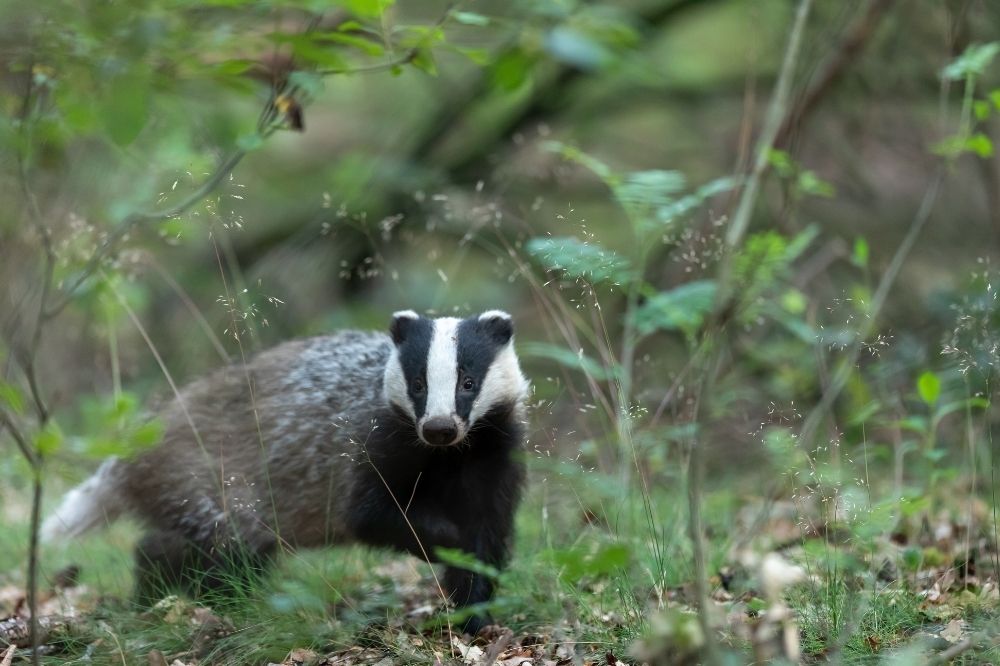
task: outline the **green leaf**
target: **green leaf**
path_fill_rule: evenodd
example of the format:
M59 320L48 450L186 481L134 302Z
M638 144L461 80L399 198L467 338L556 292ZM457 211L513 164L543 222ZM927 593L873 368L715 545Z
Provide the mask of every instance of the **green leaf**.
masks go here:
M671 195L675 194L683 189L685 185L685 178L680 172L664 170L647 170L627 173L622 182L614 188L615 195L621 205L627 209L634 207L646 207L663 206L671 201Z
M360 31L362 32L366 30L365 26L361 23L355 20L348 20L338 25L337 30L341 32L351 32Z
M779 177L787 179L793 176L797 168L793 160L787 152L773 148L768 151L767 158L770 165L775 171Z
M804 294L796 288L789 288L782 294L780 302L783 309L788 313L800 315L805 312L807 305L807 300Z
M626 284L635 278L635 274L628 260L594 242L582 241L574 237L532 238L526 245L527 252L539 260L546 270L561 272L565 278L583 278L593 283L610 282L617 285Z
M923 561L922 551L918 548L913 546L904 549L902 556L902 563L907 570L916 571L921 565Z
M15 386L0 379L0 404L4 404L12 411L17 414L23 414L24 410L24 400L21 391Z
M901 429L921 434L926 434L928 431L929 423L926 417L919 415L909 415L897 421L896 424Z
M128 458L154 446L161 441L164 430L164 424L158 419L148 419L142 412L140 400L134 393L123 392L116 395L85 399L82 404L83 429L86 434L76 439L76 447L82 454L92 457L102 458L112 456Z
M339 3L356 15L367 18L380 18L386 9L394 4L394 0L339 0Z
M49 421L44 428L36 434L34 443L37 451L43 456L47 456L59 450L64 442L64 438L62 433L54 421Z
M1000 89L997 89L990 92L988 96L993 105L996 110L1000 111Z
M418 69L432 76L437 76L437 67L433 55L429 49L419 48L414 53L411 63Z
M215 73L223 75L239 75L245 73L256 65L255 61L248 59L230 59L216 64L214 67Z
M120 146L127 146L134 141L147 122L149 115L149 79L141 73L133 71L111 79L110 89L101 102L100 116L108 135L114 143Z
M635 324L640 334L647 335L657 330L679 330L689 336L694 335L702 325L705 317L712 310L717 289L716 283L711 280L702 280L686 283L668 291L661 292L651 297L635 311Z
M58 86L54 92L54 100L66 125L73 131L81 134L90 132L100 123L99 111L93 93L89 90L85 91L68 86Z
M557 60L584 70L594 70L603 67L613 59L611 52L598 42L587 35L571 27L560 25L548 32L544 41L544 49Z
M435 547L435 553L442 563L458 568L480 574L494 580L499 577L500 573L497 568L486 563L480 561L473 555L458 549L439 547Z
M301 88L304 93L310 97L314 97L324 90L324 80L322 76L313 72L299 71L294 71L289 77L289 82L293 85Z
M280 44L289 44L296 59L324 69L337 70L347 69L347 62L341 54L322 39L323 33L292 34L279 32L268 35L270 40Z
M493 65L492 74L492 80L495 85L505 91L513 91L517 90L530 80L535 59L521 49L511 49L502 54Z
M1000 50L1000 42L992 42L984 44L970 44L959 57L943 69L941 75L947 80L962 80L969 76L975 76L982 75Z
M476 65L485 66L489 64L491 59L491 55L489 51L485 49L461 47L455 47L454 51L464 56Z
M133 394L123 392L115 397L111 403L112 407L109 417L115 422L119 422L124 419L131 417L136 411L138 407L138 398Z
M450 16L458 22L467 25L484 26L489 25L490 19L487 17L477 13L464 11L453 11Z
M576 583L586 577L604 577L627 566L630 560L631 554L629 548L623 544L606 544L596 547L587 543L570 549L556 551L552 554L554 562L560 569L559 574L562 579L571 584Z
M662 206L657 210L656 217L658 222L665 225L671 224L703 204L705 200L718 194L731 190L738 184L739 180L731 177L724 177L709 182L699 188L694 192Z
M542 150L559 154L566 160L583 166L592 172L611 188L615 188L618 184L619 179L609 166L600 160L571 145L556 141L547 141L542 144Z
M976 100L972 106L973 114L976 119L980 121L988 119L991 113L991 107L990 103L984 100Z
M936 143L931 146L931 153L945 157L953 158L961 154L965 149L966 136L958 135L952 135Z
M152 447L159 443L163 436L165 428L161 421L155 419L147 422L137 427L134 431L130 439L133 451L141 451Z
M990 405L989 401L983 398L974 397L945 404L937 408L934 413L934 419L936 422L942 420L945 416L958 411L970 410L975 408L982 409L988 409Z
M314 39L318 41L336 43L355 48L370 56L376 57L384 55L385 51L385 47L379 42L369 38L351 34L346 34L338 30L334 32L315 33Z
M567 348L547 343L533 342L519 344L518 353L523 357L535 357L554 361L567 368L580 371L594 379L608 381L620 376L620 366L607 367L586 355L582 351L574 352Z
M860 236L855 239L852 262L859 267L864 268L868 266L869 256L869 246L865 238Z
M964 149L974 153L983 158L988 158L992 156L994 152L994 147L991 139L982 133L975 133L966 139L964 143Z
M918 379L917 386L920 397L926 404L931 405L937 401L940 396L941 388L941 383L939 377L931 371L925 371Z
M812 170L802 170L796 182L796 187L801 194L828 198L833 197L835 193L835 189L832 184L819 178Z

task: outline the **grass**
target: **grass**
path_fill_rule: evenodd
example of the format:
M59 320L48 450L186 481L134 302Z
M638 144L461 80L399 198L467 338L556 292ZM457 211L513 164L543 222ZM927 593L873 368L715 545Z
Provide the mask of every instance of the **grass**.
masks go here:
M123 522L66 546L48 547L43 554L43 579L48 589L56 572L70 564L80 565L83 594L72 597L83 618L44 661L56 665L90 657L90 663L141 663L154 648L168 657L217 664L280 663L293 648L390 660L403 664L428 664L451 657L451 646L427 565L415 559L355 546L284 554L271 574L244 595L204 601L213 610L207 614L185 599L169 601L153 611L138 612L127 603L131 587L131 547L139 533L135 525ZM539 641L546 651L600 664L608 652L625 659L637 638L648 637L658 608L672 607L687 613L693 606L691 548L684 532L684 488L654 488L651 493L653 512L662 519L655 544L640 499L619 490L606 477L573 464L535 460L527 499L518 516L518 539L511 567L503 573L492 610L519 640ZM951 593L945 602L932 604L922 595L919 568L907 570L903 548L892 552L900 574L893 580L879 579L882 553L872 557L871 543L849 536L838 543L830 530L823 536L796 538L782 547L786 556L806 569L808 580L789 589L786 598L797 619L803 654L809 662L833 658L844 663L874 663L907 649L939 652L950 644L939 636L950 621L960 620L964 634L986 630L997 621L997 606L973 593ZM750 645L747 633L763 603L756 572L741 566L732 550L747 536L746 516L753 490L717 481L704 494L710 574L735 569L735 573L711 578L713 613L721 619L722 648L743 655ZM0 530L0 583L22 585L25 526L15 521ZM761 522L750 541L774 544L785 537L780 519ZM968 652L959 663L1000 663L996 648ZM20 498L9 485L4 497L8 522Z

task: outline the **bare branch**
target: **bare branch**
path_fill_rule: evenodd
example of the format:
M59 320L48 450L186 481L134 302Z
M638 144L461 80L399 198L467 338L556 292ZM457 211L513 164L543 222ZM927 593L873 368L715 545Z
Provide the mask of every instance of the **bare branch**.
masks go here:
M851 63L859 57L882 17L895 0L868 0L867 7L841 40L832 55L824 62L815 78L795 105L786 115L774 139L774 146L783 146L787 144L793 132L800 129L810 114L814 111L822 97L827 94L844 74Z
M7 429L21 453L33 468L36 464L34 451L28 443L27 439L9 414L4 410L0 410L0 433Z
M353 68L320 70L316 73L324 76L335 75L347 75L373 73L389 71L395 68L412 62L418 53L417 49L410 49L404 55L392 60L386 62Z
M63 291L63 298L45 310L43 314L46 320L53 318L66 307L77 290L97 271L104 259L112 253L118 244L132 229L141 224L159 222L179 216L197 204L213 191L246 155L246 150L237 150L219 164L215 171L193 192L181 202L160 211L137 212L130 215L110 233L102 245L97 249L74 282Z

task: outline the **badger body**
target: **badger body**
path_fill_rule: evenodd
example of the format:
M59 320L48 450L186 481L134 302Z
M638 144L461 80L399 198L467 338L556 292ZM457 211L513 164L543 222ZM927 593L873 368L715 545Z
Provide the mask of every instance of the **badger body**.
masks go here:
M262 568L278 549L325 546L357 542L400 550L434 561L437 547L460 549L497 568L507 563L522 480L523 408L528 386L513 350L511 317L497 310L466 319L429 319L407 310L394 315L389 334L353 331L289 342L262 353L245 364L233 364L191 384L158 414L166 429L160 444L130 460L108 460L92 478L70 492L43 527L43 540L75 536L127 512L136 515L149 529L136 548L136 593L146 601L160 597L165 585L195 592L225 584ZM486 601L493 595L491 582L479 574L448 566L443 581L452 602L460 606ZM486 619L473 616L465 627L474 632Z

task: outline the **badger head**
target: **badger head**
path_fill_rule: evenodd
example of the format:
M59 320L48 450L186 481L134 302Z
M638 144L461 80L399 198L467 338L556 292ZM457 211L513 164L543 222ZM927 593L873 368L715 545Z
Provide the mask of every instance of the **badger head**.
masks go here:
M386 366L384 386L387 402L413 419L419 437L424 443L435 446L447 446L461 443L475 424L493 411L517 409L527 394L528 383L521 372L513 346L513 324L509 314L495 310L465 319L446 318L429 319L407 309L394 314L390 330L394 348Z

